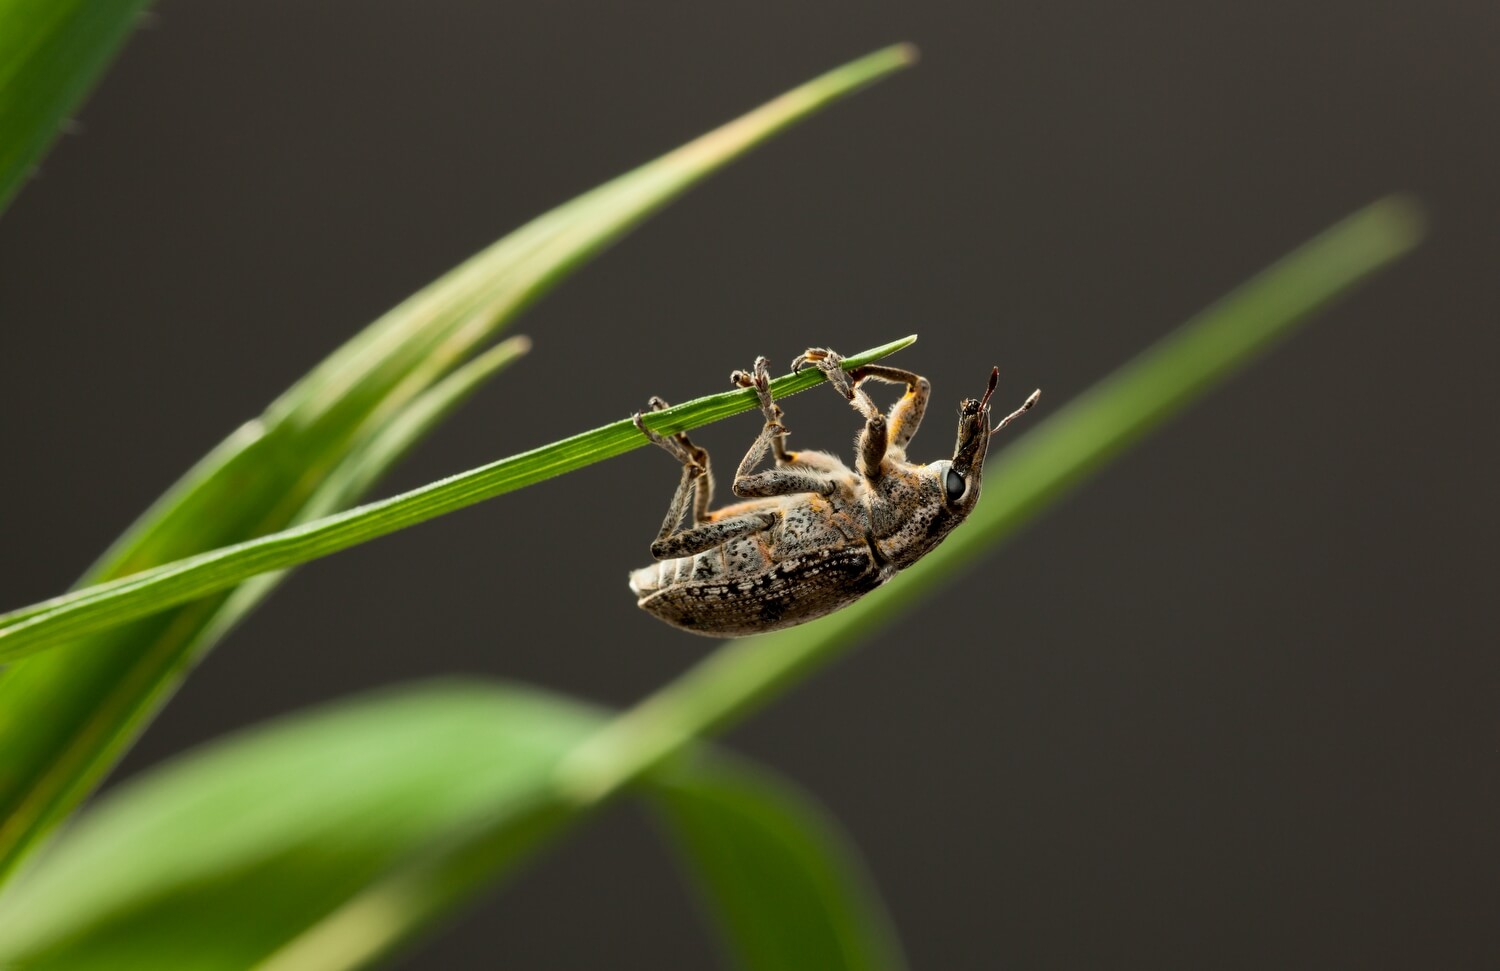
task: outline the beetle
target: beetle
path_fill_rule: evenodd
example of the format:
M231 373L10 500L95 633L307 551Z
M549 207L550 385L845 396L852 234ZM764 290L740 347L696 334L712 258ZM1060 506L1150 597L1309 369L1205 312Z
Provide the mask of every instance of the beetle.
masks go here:
M682 433L664 437L646 427L640 411L632 417L638 430L682 464L682 476L651 552L657 562L630 573L630 587L642 609L670 624L701 635L731 637L789 627L826 615L860 598L933 549L974 510L980 494L983 463L991 436L1037 404L1039 390L991 429L988 404L999 379L994 367L982 398L962 401L953 457L922 465L907 461L906 450L923 417L931 393L928 380L912 372L873 363L845 370L843 356L824 348L811 348L791 362L794 373L813 365L865 421L857 437L855 470L825 451L788 450L782 409L772 401L767 358L757 358L750 372L734 371L730 380L738 387L755 389L765 425L737 468L731 490L744 501L711 511L714 483L708 453ZM885 415L877 408L862 384L869 380L904 385L906 391ZM769 450L775 462L771 469L753 471ZM661 398L650 399L649 411L669 407ZM692 524L683 525L691 501Z

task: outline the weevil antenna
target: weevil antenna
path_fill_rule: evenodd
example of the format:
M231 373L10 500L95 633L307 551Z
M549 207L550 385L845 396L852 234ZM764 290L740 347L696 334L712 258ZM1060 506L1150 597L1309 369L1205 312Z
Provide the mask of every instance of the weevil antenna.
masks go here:
M983 414L997 385L999 372L997 366L992 368L992 372L989 378L987 388L979 403L978 410L978 414Z
M1040 390L1036 389L1021 406L1001 420L991 431L991 435L999 432L1014 420L1035 406L1040 396Z

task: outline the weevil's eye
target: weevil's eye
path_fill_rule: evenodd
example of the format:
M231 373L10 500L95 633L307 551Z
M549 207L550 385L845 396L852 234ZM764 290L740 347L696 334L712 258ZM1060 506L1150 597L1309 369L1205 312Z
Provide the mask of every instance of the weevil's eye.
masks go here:
M956 502L963 494L965 490L965 483L963 477L951 467L947 472L945 482L946 495L950 502Z

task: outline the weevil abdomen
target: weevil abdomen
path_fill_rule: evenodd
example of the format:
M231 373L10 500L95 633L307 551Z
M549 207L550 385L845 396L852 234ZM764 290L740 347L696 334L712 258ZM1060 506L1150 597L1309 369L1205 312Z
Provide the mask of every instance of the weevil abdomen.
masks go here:
M699 577L700 561L716 559L720 550L709 550L696 556L665 561L636 570L631 574L631 587L641 608L678 628L718 636L742 636L796 625L835 611L880 585L887 575L867 545L849 547L812 549L773 563L756 572L734 571Z

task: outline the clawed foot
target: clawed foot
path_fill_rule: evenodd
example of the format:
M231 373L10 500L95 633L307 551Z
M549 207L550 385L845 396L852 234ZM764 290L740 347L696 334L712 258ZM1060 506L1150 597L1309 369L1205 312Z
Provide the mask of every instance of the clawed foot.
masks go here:
M772 429L777 434L786 435L786 429L782 422L783 413L780 407L773 402L770 391L770 381L767 357L757 357L751 373L736 369L731 375L731 382L737 387L755 389L767 427Z
M854 395L853 383L843 367L844 357L833 350L822 348L810 348L792 361L791 368L795 374L808 365L816 366L824 374L827 381L831 384L848 400L852 400Z
M633 423L649 440L669 453L683 465L701 474L707 470L707 452L690 441L685 433L679 433L669 436L663 436L647 427L644 422L642 412L635 412L632 417ZM653 397L648 401L647 410L653 412L664 410L669 407L668 403L660 397Z

